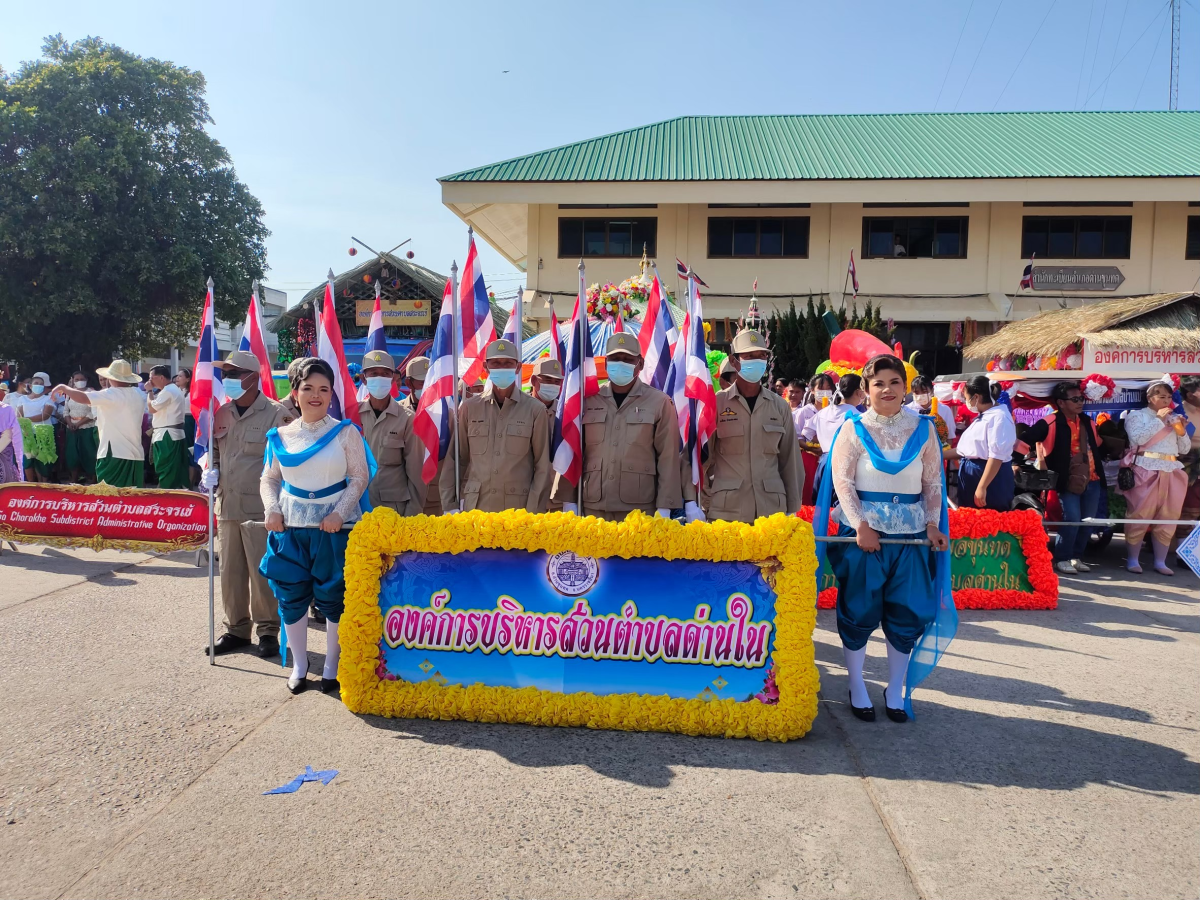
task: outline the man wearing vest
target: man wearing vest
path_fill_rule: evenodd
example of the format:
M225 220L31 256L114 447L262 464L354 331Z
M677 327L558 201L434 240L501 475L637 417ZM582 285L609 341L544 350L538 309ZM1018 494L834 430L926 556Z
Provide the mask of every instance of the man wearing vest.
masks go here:
M770 355L765 339L756 331L744 329L733 338L731 358L738 375L732 385L717 392L717 429L711 440L710 453L701 487L702 502L708 518L753 523L756 518L782 512L794 515L800 508L803 473L791 410L785 400L777 394L764 390L761 384Z
M259 390L259 361L252 352L237 350L222 363L224 391L230 401L217 408L213 426L215 453L201 481L202 487L215 487L215 510L218 522L221 588L225 633L215 641L215 653L226 653L250 645L252 629L257 630L259 655L266 659L279 654L279 607L264 577L258 567L266 551L267 533L263 526L264 506L259 492L268 432L295 419L282 404L269 399Z
M424 505L426 486L421 477L424 447L413 429L414 414L391 397L395 365L392 357L385 351L375 350L363 355L362 374L369 397L358 405L364 437L379 468L369 487L369 497L373 506L387 506L403 516L420 515Z
M585 399L582 421L584 430L582 515L621 522L632 509L669 518L672 510L681 507L678 417L667 395L637 378L643 362L636 335L620 331L609 338L606 345L606 364L609 381L601 387L598 394ZM559 474L556 478L552 498L563 503L564 511L577 512L577 488Z
M447 512L478 510L493 512L522 507L530 512L544 512L545 487L550 475L549 442L544 405L516 388L516 375L520 364L516 348L512 342L500 338L490 343L486 350L486 365L490 381L481 395L468 397L462 405L457 429L462 490L461 507L456 506L452 481L442 485L442 505ZM447 468L453 467L453 460L447 457Z

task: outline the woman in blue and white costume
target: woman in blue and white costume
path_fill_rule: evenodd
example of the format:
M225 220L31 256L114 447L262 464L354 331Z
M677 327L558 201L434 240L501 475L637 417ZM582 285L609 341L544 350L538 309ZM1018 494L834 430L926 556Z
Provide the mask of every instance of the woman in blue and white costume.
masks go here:
M260 492L266 513L267 550L259 567L278 601L288 647L292 649L294 666L287 684L293 695L307 688L307 630L310 603L326 617L326 655L321 686L323 692L338 690L337 669L339 660L338 623L344 608L344 562L349 533L342 526L359 520L371 475L368 454L362 436L350 421L328 416L335 374L325 361L309 357L298 364L290 384L302 417L269 432Z
M870 407L865 413L850 412L834 441L818 497L813 531L826 534L834 488L840 505L833 513L841 536L855 536L855 543L817 544L819 559L827 555L839 584L837 619L848 673L852 714L865 721L874 721L875 711L862 674L870 634L881 624L887 643L889 677L884 696L888 718L902 723L912 715L911 691L932 669L956 630L957 616L950 593L947 517L941 446L933 420L902 408L907 380L902 362L892 355L878 355L862 369ZM928 541L934 552L925 544L880 544L880 538Z

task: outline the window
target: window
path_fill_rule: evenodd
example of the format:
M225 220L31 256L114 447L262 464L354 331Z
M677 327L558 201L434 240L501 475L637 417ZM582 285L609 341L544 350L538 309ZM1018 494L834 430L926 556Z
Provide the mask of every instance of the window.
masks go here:
M559 218L559 258L593 257L641 257L643 250L651 257L656 256L657 218L619 218L607 219Z
M1027 259L1033 254L1052 259L1129 259L1132 216L1126 216L1025 216L1023 222L1022 258Z
M864 217L862 257L965 258L967 253L968 217Z
M1200 259L1200 216L1189 216L1187 222L1187 231L1185 259Z
M770 217L754 218L710 217L708 221L708 258L715 258L806 258L808 254L809 232L809 217Z

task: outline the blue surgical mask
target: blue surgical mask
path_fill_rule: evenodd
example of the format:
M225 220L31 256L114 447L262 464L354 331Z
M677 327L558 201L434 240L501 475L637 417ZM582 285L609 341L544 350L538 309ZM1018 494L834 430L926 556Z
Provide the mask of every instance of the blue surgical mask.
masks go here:
M752 383L760 381L766 373L767 365L767 360L747 359L740 362L740 370L739 375L744 380Z
M381 400L390 396L392 385L392 380L390 377L383 376L379 377L367 377L366 382L367 389L372 398Z
M32 384L31 389L33 394L38 395L42 394L45 390L45 386L41 384Z
M223 381L223 385L225 396L230 400L236 401L244 395L245 389L240 380L231 378Z
M635 364L618 361L609 361L606 366L609 379L611 382L619 386L624 386L629 384L633 379L635 374L636 368Z
M419 400L423 392L423 388L415 388L411 390L412 397Z
M543 401L550 402L555 400L560 396L561 386L556 384L540 384L538 390L538 395Z
M515 383L517 373L515 369L496 369L494 370L489 370L488 374L494 386L503 390L509 388Z

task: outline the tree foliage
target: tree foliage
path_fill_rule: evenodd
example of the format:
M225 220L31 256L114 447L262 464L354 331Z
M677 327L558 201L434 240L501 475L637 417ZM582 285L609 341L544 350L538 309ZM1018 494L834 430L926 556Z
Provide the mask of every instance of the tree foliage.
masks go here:
M814 296L809 294L804 312L798 311L794 300L790 301L788 309L782 312L778 310L767 320L773 355L772 378L808 380L820 364L828 359L832 339L823 317L829 310L822 295L814 303ZM861 317L853 304L849 312L843 307L833 314L841 330L858 329L874 335L890 345L891 335L878 309L868 302Z
M261 204L237 178L226 150L204 130L210 119L203 75L167 62L137 56L94 37L69 44L58 34L45 40L42 60L23 64L15 74L0 73L0 357L65 375L64 368L105 364L115 351L129 358L160 354L195 335L209 275L217 285L217 316L230 321L240 321L252 279L264 275L266 231Z

